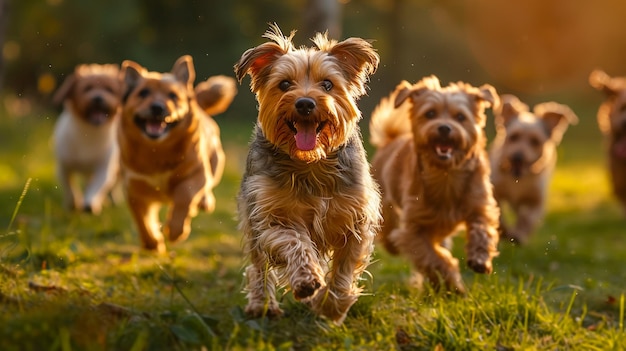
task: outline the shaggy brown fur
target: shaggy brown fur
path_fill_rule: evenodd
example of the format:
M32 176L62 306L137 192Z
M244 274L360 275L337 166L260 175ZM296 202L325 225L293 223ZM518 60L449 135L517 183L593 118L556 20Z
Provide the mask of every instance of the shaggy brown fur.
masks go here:
M495 89L488 85L477 88L461 82L442 88L437 78L431 75L413 85L403 81L388 98L384 98L373 112L370 127L371 141L378 149L372 162L372 168L382 190L384 223L380 238L390 253L400 253L411 260L418 273L426 277L436 289L443 285L448 290L465 293L457 261L446 246L448 239L464 224L467 234L467 265L477 273L492 273L492 257L497 255L498 234L497 230L499 210L492 195L492 188L489 178L489 166L485 148L486 140L483 129L486 121L484 109L493 105L498 99Z
M529 107L513 95L502 95L501 104L495 111L495 121L497 134L490 151L492 171L491 177L494 188L494 195L500 206L509 205L515 214L515 226L509 227L501 215L500 229L502 238L521 244L526 242L543 218L545 210L545 203L548 187L557 159L557 147L569 125L577 123L578 119L570 107L554 102L548 102L536 105L531 113Z
M614 195L620 202L626 213L626 77L610 77L604 71L596 70L591 73L589 81L592 86L605 94L606 99L600 106L597 115L598 122L600 129L606 138L608 146L608 151L609 171L611 176L612 186Z
M355 100L365 93L366 78L375 71L380 59L369 43L362 39L352 37L338 43L319 33L313 40L315 47L294 49L291 39L294 33L286 38L275 24L265 35L270 41L246 51L235 66L236 75L241 81L247 73L251 76L251 89L256 95L259 105L258 121L254 132L238 199L240 227L243 232L245 251L251 262L246 271L247 313L253 316L277 316L282 314L276 298L276 286L289 286L295 298L308 303L315 312L340 324L362 291L357 281L369 263L375 234L380 220L380 194L371 176L357 122L362 117Z
M183 56L174 63L171 73L150 72L135 62L125 61L122 66L122 75L127 86L118 138L120 147L124 183L130 208L141 238L144 248L162 253L166 251L164 236L172 242L185 240L189 234L191 218L195 216L199 207L210 212L215 209L215 199L212 190L220 181L224 166L224 155L221 144L218 124L202 110L209 110L209 105L200 107L196 101L193 85L195 74L191 56ZM162 205L170 205L164 232L160 230L159 210ZM222 98L231 102L236 90L227 91L216 89L222 94L220 98L206 99L219 105ZM202 91L211 89L206 86ZM213 113L222 112L214 109Z

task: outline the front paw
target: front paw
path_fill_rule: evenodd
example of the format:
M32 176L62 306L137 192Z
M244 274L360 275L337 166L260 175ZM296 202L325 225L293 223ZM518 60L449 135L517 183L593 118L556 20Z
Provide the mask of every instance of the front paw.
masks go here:
M304 280L296 282L292 285L293 293L294 297L298 300L304 299L311 296L321 287L321 283L316 279L314 278L310 280Z
M472 269L474 272L482 274L491 274L493 269L491 261L485 261L477 259L469 259L467 262L468 267Z

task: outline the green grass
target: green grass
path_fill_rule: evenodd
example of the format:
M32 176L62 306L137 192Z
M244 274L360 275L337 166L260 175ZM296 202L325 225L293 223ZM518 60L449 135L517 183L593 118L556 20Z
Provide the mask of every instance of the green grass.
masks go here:
M461 265L470 293L466 298L451 297L409 286L411 271L406 260L377 250L364 282L368 292L353 306L343 326L335 326L313 315L287 293L281 298L287 316L279 320L248 319L243 315L242 270L241 238L235 219L235 200L253 122L237 124L220 117L228 162L224 179L216 190L218 205L215 214L201 214L194 220L191 238L172 249L169 257L157 257L139 250L137 235L125 205L107 208L100 217L65 213L60 206L62 196L54 178L54 165L49 140L54 119L44 114L15 119L0 117L0 326L0 350L393 350L624 350L626 346L625 318L626 274L626 218L611 196L605 172L602 142L591 118L571 130L561 148L559 164L550 189L549 210L544 225L524 248L502 243L493 276L477 276ZM463 262L463 237L455 238L455 255Z

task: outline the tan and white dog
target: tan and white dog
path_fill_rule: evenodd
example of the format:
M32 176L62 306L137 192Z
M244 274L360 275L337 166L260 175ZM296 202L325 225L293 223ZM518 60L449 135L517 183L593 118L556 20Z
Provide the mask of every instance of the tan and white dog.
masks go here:
M532 111L514 95L501 95L501 105L494 110L497 134L490 150L490 157L492 170L491 177L494 188L494 195L500 206L506 205L510 206L516 218L513 226L508 225L501 214L500 230L502 238L520 244L525 243L544 217L546 196L550 180L557 161L557 147L569 125L577 123L578 119L573 111L567 106L552 101L536 105Z
M101 212L102 204L117 182L119 170L119 151L116 142L116 134L121 108L122 85L118 75L118 65L83 64L76 67L73 73L66 78L53 97L54 103L63 104L63 110L56 123L54 131L54 148L57 164L57 176L62 189L66 208L73 210L82 210L96 214ZM80 176L85 184L84 196L80 186Z
M120 148L123 180L128 202L144 248L162 253L166 251L165 238L172 242L185 240L190 232L191 218L195 216L199 208L212 212L215 207L215 199L212 190L220 181L224 167L225 157L221 144L219 126L205 111L216 113L222 112L229 104L236 93L234 79L228 84L221 84L219 89L213 89L214 84L201 84L194 92L195 71L191 57L186 55L179 58L169 73L150 72L132 60L122 63L122 76L126 85L126 92L123 98L123 110L118 137ZM170 206L162 233L159 212L162 205ZM202 95L202 103L196 101L196 94ZM212 98L212 92L218 95Z

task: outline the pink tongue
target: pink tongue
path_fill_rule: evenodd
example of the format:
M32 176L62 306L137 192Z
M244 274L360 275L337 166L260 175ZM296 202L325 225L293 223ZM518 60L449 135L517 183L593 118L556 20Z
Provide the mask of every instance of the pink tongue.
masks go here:
M92 112L90 116L90 120L93 121L91 122L97 125L103 124L107 119L107 114L103 112L98 111L96 112Z
M303 151L307 151L311 150L315 148L317 139L316 126L315 124L305 124L296 126L297 132L294 137L295 137L296 145L298 149Z
M159 122L147 122L146 125L146 130L149 135L151 135L155 136L159 135L163 132L165 123Z

